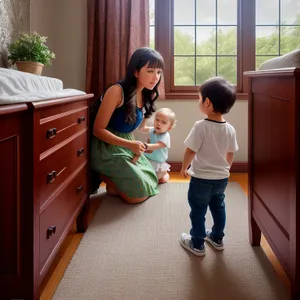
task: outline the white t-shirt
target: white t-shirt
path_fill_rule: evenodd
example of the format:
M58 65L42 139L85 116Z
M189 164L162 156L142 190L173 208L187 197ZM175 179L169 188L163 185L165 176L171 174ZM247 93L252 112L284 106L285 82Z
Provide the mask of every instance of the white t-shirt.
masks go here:
M197 178L206 179L213 179L211 180L228 178L230 166L226 160L226 156L227 152L234 152L238 150L238 146L236 138L236 133L234 127L227 122L219 122L206 119L195 123L188 136L184 142L185 146L196 152L195 156L188 171L189 175Z

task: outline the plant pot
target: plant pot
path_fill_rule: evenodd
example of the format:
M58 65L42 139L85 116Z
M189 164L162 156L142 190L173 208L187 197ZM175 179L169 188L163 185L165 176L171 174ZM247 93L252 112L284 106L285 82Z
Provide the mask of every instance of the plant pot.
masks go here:
M38 62L22 61L17 61L16 64L18 70L21 71L30 73L38 75L41 75L44 64Z

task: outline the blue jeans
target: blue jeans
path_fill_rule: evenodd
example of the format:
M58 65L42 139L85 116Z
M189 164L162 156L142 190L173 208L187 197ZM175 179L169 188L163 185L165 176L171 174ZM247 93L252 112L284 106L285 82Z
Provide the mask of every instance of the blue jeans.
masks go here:
M206 237L205 218L208 206L210 209L214 224L212 228L212 235L215 240L221 240L224 236L224 231L226 220L226 214L224 201L225 197L224 193L228 183L228 178L217 180L209 180L192 177L190 181L188 193L188 201L191 208L190 216L192 228L191 227L190 233L195 248L201 247L204 243L204 238Z

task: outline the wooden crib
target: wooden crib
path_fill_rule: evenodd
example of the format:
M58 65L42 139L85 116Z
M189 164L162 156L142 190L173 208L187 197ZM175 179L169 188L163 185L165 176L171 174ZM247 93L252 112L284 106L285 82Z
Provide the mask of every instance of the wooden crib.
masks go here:
M283 68L278 69L247 72L243 74L249 78L249 190L249 220L250 242L254 247L260 245L261 233L263 233L290 280L291 284L291 296L293 300L300 299L300 163L300 68Z

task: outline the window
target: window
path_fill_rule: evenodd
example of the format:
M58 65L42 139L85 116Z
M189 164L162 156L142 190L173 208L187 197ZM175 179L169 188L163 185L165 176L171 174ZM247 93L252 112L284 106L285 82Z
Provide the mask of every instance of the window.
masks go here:
M197 87L206 79L213 76L222 76L231 82L236 84L240 99L245 98L247 90L247 79L243 77L243 72L257 69L261 63L268 59L284 54L300 47L300 1L295 0L154 0L150 0L150 45L162 53L166 63L166 68L164 73L166 97L172 99L190 99L197 98Z
M300 48L300 4L299 0L256 0L256 70L261 64L261 63L273 57L280 56L298 48Z
M149 16L150 34L150 47L154 49L155 49L155 0L149 0Z
M174 0L173 32L174 40L174 86L193 86L201 84L206 79L217 75L227 77L232 83L236 83L236 59L237 55L236 51L237 47L237 0L224 0L220 1L194 0ZM230 10L225 8L230 6ZM205 6L205 10L201 9Z

